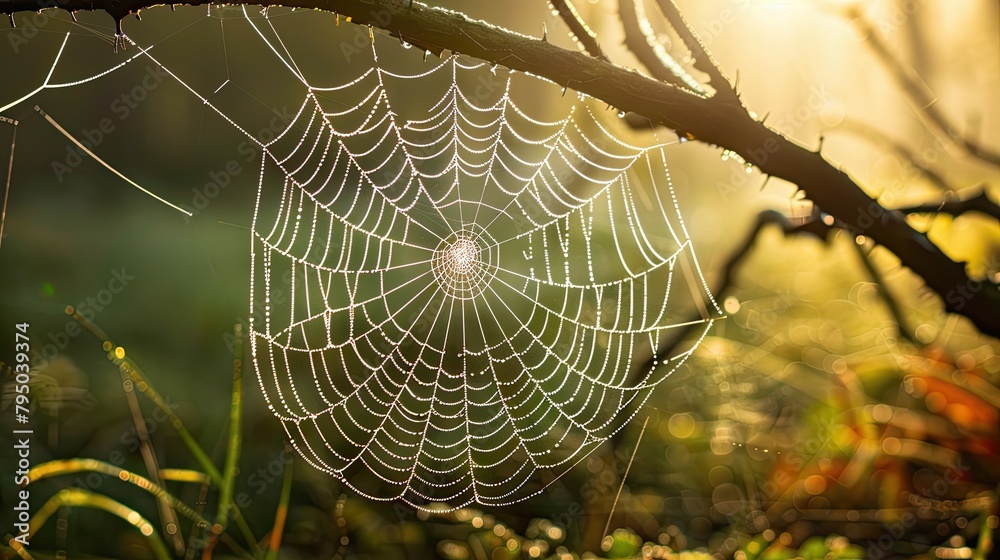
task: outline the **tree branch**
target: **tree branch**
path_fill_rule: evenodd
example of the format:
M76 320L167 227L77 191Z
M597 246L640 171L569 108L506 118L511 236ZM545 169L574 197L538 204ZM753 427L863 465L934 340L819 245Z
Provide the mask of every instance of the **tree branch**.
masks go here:
M870 252L865 250L858 242L851 242L862 264L874 283L882 299L896 322L898 334L915 346L920 347L924 345L916 338L915 330L911 328L903 313L901 306L886 284L882 275L871 260Z
M589 27L576 10L569 0L549 0L550 6L555 10L570 29L573 39L577 41L587 54L606 62L610 61L603 52L597 40L597 36Z
M802 219L791 220L777 210L765 210L759 213L756 222L741 244L734 249L721 267L721 274L716 285L712 287L712 293L719 298L732 286L739 268L750 254L763 230L772 225L778 225L786 237L797 235L811 235L828 244L832 234L840 230L840 225L828 215L824 216L817 208L811 215ZM897 332L904 338L914 344L920 345L913 335L894 295L888 290L881 275L871 262L867 253L852 238L851 242L855 247L864 267L876 285L897 325ZM699 321L701 315L692 315L684 327L677 332L660 347L655 354L639 371L646 371L656 363L663 363L674 355L678 346L702 325Z
M540 76L559 84L571 84L574 89L603 101L623 111L631 111L703 142L732 150L764 172L800 186L820 209L836 217L845 227L870 237L898 256L903 264L922 277L943 299L946 309L965 315L985 333L1000 337L1000 292L991 280L981 284L970 279L963 264L954 262L922 234L910 227L901 213L890 212L869 197L852 178L817 154L795 143L753 119L742 105L719 98L702 98L618 66L454 12L404 0L283 0L282 6L323 10L348 15L357 24L376 26L416 46L437 53L449 50ZM154 0L62 0L61 10L104 10L117 20L157 4ZM45 5L25 0L0 3L0 13L38 10ZM271 0L236 0L237 4L271 6ZM184 4L205 5L204 0L190 0Z
M990 200L984 191L980 191L977 195L966 199L956 199L901 208L896 210L904 214L929 213L939 213L948 214L956 217L968 212L978 212L1000 221L1000 205Z

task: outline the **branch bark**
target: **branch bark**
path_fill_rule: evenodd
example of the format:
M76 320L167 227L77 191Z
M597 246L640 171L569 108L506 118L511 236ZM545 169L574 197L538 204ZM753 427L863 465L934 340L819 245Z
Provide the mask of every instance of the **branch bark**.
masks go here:
M764 172L798 185L817 205L853 231L867 235L890 250L942 297L947 310L967 316L982 332L1000 337L1000 292L993 281L976 282L967 275L964 264L954 262L922 234L910 227L901 213L888 211L867 195L851 177L816 153L804 148L752 118L740 102L717 97L704 99L618 66L454 12L404 0L283 0L280 5L298 8L324 10L350 16L355 23L378 27L416 46L439 54L446 49L543 77L604 101L620 110L634 112L701 141L734 151ZM78 10L104 10L118 21L130 14L157 5L156 0L61 0L60 8L71 12ZM0 14L37 10L46 6L37 2L19 0L0 4ZM236 0L237 5L274 6L271 0ZM203 0L188 0L182 4L205 5Z

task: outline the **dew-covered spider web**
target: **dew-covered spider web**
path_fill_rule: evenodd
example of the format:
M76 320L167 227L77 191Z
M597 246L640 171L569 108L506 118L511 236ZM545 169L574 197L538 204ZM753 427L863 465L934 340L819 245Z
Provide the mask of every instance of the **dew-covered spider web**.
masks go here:
M439 60L383 39L324 78L305 73L264 16L245 18L269 52L302 87L301 102L284 131L260 146L263 153L252 223L251 350L260 390L302 459L372 499L404 501L416 507L510 504L540 493L641 412L653 389L684 362L694 347L673 356L659 355L667 340L693 325L701 337L721 313L702 277L666 166L674 145L654 138L635 146L614 113L586 97L544 80L453 54ZM172 70L169 74L242 132L240 125ZM161 63L138 45L137 57ZM287 289L288 297L271 299L278 288Z
M685 356L639 368L636 358L652 356L663 340L689 316L676 314L694 294L712 303L703 283L684 278L681 260L696 268L691 244L670 185L663 146L635 147L620 140L582 106L572 107L559 120L542 120L514 101L512 74L453 56L421 72L398 74L380 68L376 52L359 77L333 87L311 86L290 130L266 148L272 157L263 167L254 226L254 294L266 294L276 278L289 278L293 292L286 306L271 306L265 297L265 322L253 326L255 362L264 395L304 459L371 497L428 503L499 505L523 499L545 484L538 471L558 472L579 460L634 416L653 388L676 368ZM496 92L488 92L475 77L492 72L504 73ZM434 92L419 102L406 92Z

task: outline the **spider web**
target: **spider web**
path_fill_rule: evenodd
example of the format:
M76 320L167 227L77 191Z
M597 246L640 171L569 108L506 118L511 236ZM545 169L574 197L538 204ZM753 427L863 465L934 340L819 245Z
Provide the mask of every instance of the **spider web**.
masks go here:
M381 67L374 44L370 63L354 80L328 88L307 84L308 92L286 134L266 145L254 220L252 301L263 305L264 324L252 324L254 362L265 398L304 460L371 498L427 507L428 503L505 505L536 494L632 419L655 386L678 367L690 352L640 370L636 357L652 357L671 330L689 324L691 297L720 314L698 270L665 164L664 146L637 147L620 140L581 103L556 120L539 119L514 102L515 74L453 56L418 74L395 73ZM285 305L271 305L269 295L279 277L291 284L291 296ZM499 72L502 86L489 93L477 76ZM558 98L558 89L546 84L544 92Z
M97 75L73 82L49 83L66 43L65 39L45 83L7 108L44 89L69 87L97 79L139 58L147 57L263 150L252 228L251 318L251 352L262 394L301 457L372 500L401 500L420 509L510 504L538 494L636 416L656 386L688 358L696 346L668 359L657 359L658 351L677 329L698 326L702 339L721 312L701 275L666 167L667 142L638 147L621 139L616 118L604 121L591 111L589 99L541 79L452 55L433 63L373 37L368 55L336 70L355 77L332 85L316 85L304 76L267 16L252 18L243 10L245 21L305 91L294 118L274 140L262 143L144 48L127 59ZM380 60L388 48L398 70ZM290 297L271 298L283 289Z

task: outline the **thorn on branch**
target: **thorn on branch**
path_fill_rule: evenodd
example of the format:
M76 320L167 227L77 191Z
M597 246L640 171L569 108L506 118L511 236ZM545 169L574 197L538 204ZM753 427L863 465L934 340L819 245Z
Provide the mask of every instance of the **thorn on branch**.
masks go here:
M545 22L542 22L542 34L541 41L546 42L547 42L547 27Z
M16 28L16 24L14 18L13 13L9 13L8 15L11 26L11 28Z

